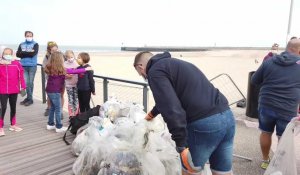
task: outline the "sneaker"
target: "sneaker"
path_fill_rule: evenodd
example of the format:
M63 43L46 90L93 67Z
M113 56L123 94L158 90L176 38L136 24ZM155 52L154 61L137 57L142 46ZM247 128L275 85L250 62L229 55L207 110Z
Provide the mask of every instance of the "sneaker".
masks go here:
M266 170L270 162L270 158L267 160L262 160L261 167L262 169Z
M56 129L55 125L51 126L52 125L48 125L46 126L47 130L52 130Z
M20 105L25 105L25 104L28 100L26 97L24 100L20 102Z
M25 102L24 106L29 106L33 104L33 101L31 100L26 102Z
M16 125L13 125L9 127L9 130L12 131L19 132L23 130L23 129Z
M3 136L5 136L5 133L3 128L0 128L0 137Z
M65 132L67 129L67 127L61 127L63 128L58 128L60 129L56 128L56 132L58 133Z
M45 109L44 116L49 116L49 109L47 109L49 108Z

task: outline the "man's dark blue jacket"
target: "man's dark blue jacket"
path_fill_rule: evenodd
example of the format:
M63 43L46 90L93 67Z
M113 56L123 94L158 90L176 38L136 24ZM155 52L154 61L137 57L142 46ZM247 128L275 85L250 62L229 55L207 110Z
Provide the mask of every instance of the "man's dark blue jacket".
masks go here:
M153 56L148 62L146 70L148 81L154 97L155 102L155 106L152 110L152 114L155 116L160 113L166 122L173 139L178 147L183 147L187 146L187 132L186 127L188 123L211 116L212 115L223 112L229 109L228 101L220 91L214 87L201 71L194 65L185 61L177 59L171 57L170 53L166 52L164 53Z
M256 85L260 85L261 87L259 95L259 107L267 108L273 110L283 117L281 118L289 120L293 117L296 117L298 109L298 105L300 101L300 57L296 55L292 54L288 52L284 52L279 55L276 55L266 61L265 60L252 77L251 83Z

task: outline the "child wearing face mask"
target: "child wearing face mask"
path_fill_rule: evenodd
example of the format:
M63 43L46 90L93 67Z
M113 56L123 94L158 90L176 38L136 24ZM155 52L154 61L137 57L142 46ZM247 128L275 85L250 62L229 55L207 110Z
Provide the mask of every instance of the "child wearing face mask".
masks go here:
M77 93L77 86L78 76L75 74L66 74L65 85L68 97L68 108L69 116L71 117L76 116L79 112L78 91ZM64 55L66 60L64 63L64 67L67 69L75 69L79 66L76 61L75 58L74 52L71 50L67 50Z
M3 127L4 125L4 118L7 106L7 103L9 99L10 109L10 122L11 124L8 130L18 132L22 130L23 129L16 125L16 105L18 94L21 90L24 91L26 87L25 83L24 74L24 70L19 61L15 60L13 57L13 50L9 48L5 48L3 52L2 56L0 59L0 98L1 108L2 110L0 114L0 136L4 136L5 134Z

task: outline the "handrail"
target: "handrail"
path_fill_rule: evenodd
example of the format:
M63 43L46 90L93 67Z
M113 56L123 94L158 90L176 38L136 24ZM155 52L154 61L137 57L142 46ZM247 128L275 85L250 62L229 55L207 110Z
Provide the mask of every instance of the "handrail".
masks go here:
M139 82L130 80L122 79L111 77L96 75L95 75L92 77L103 79L103 100L104 102L108 100L108 86L109 82L108 80L114 81L131 84L143 86L143 101L144 111L147 112L148 106L149 93L148 95L149 88L148 87L148 83L144 82ZM42 91L43 103L46 103L46 96L45 85L46 87L45 81L46 83L45 77L45 73L41 63L36 65L41 66L41 75L42 87Z

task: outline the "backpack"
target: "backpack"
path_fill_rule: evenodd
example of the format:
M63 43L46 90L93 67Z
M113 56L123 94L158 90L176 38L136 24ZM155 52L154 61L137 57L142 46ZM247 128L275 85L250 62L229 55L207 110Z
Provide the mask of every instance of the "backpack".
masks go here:
M97 116L99 116L99 111L101 106L99 105L95 106L97 107L92 108L89 110L85 112L79 114L69 119L69 124L68 128L63 137L63 139L67 145L71 145L70 144L67 140L66 142L66 135L69 130L72 134L76 135L78 129L88 123L90 117Z

